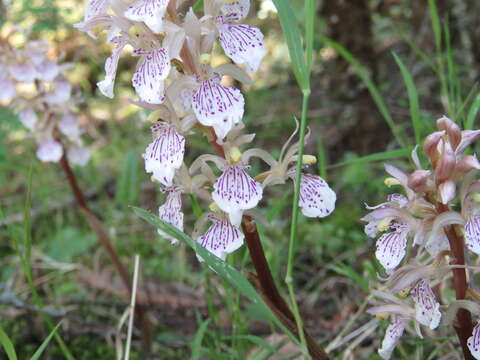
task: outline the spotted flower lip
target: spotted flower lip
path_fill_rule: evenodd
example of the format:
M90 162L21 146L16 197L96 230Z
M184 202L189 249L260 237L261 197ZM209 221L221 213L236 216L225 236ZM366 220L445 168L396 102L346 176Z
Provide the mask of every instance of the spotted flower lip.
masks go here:
M112 38L109 42L115 45L111 56L106 59L105 64L105 79L97 83L99 89L103 95L109 98L113 98L114 95L113 90L118 64L120 57L121 52L127 43L127 38L121 35L119 35Z
M213 186L212 198L216 202L220 209L229 214L231 223L236 226L240 225L242 215L244 210L252 209L257 206L262 197L263 190L261 184L250 177L246 171L246 166L239 164L234 164L228 166L220 177L216 181Z
M467 345L472 355L475 359L480 360L480 321L477 321L476 325L474 327L472 334L467 340Z
M161 48L149 51L139 48L132 53L137 56L142 56L139 62L136 70L132 78L132 83L140 99L150 104L159 104L163 103L165 99L164 80L168 77L171 67L167 49L165 48Z
M392 271L400 264L406 253L407 241L410 229L406 223L394 223L389 226L393 231L384 234L376 241L376 250L375 255L383 267L388 271Z
M163 25L165 13L168 4L168 0L139 0L129 7L124 13L125 17L131 20L143 22L149 27L151 31L155 33L159 33L163 31Z
M172 185L172 180L176 169L180 168L182 164L185 151L185 138L177 132L173 124L159 122L152 126L152 128L155 138L153 142L149 144L143 156L145 163L145 169L147 173L153 173L152 177L166 186Z
M182 188L178 186L171 186L162 190L167 193L167 196L164 204L159 207L159 218L171 225L175 227L181 231L183 231L184 215L181 210L182 206L181 196ZM164 232L158 229L158 234L163 237L170 240L172 244L177 244L178 240Z
M299 206L304 216L309 217L317 217L321 218L329 215L334 211L336 199L336 194L320 176L301 173ZM293 168L287 172L290 178L295 181L295 169Z
M200 123L206 126L212 126L217 136L220 140L224 139L233 126L241 121L244 111L244 97L238 89L231 87L224 86L219 83L221 77L219 73L214 73L212 77L206 80L201 81L199 86L192 96L192 107L196 117Z
M436 299L435 295L432 290L430 286L426 280L422 279L415 286L412 290L411 294L415 304L415 317L418 322L423 325L427 326L433 330L439 326L441 318L440 305Z
M244 235L241 231L227 220L212 214L208 216L212 223L212 224L204 234L197 239L198 243L220 259L224 260L228 254L233 252L243 245ZM204 260L198 258L202 261Z
M385 336L382 342L381 348L379 348L378 353L384 360L389 360L395 348L403 334L406 327L407 327L410 318L399 316L394 316L386 331Z

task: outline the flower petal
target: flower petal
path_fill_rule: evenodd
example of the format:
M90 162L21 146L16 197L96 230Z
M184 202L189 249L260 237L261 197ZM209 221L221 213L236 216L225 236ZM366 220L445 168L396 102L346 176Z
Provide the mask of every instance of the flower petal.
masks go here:
M151 51L145 51L141 49L134 51L134 55L143 55L139 62L136 70L132 78L132 82L137 94L141 100L151 104L161 104L165 100L164 87L164 79L166 79L170 71L171 66L167 51L165 48L161 48Z
M248 175L243 166L239 165L230 165L226 169L213 185L214 190L212 194L212 198L223 211L233 215L237 215L232 221L235 225L239 226L238 212L241 211L250 209L255 207L261 199L263 190L261 184Z
M248 14L250 7L250 0L234 0L232 1L227 1L222 5L220 9L223 14L228 17L229 20L234 21L238 21L245 18Z
M152 129L156 134L156 138L147 148L143 156L145 163L145 169L147 173L153 173L153 178L157 180L166 186L170 186L176 169L180 168L182 164L185 150L185 138L176 131L174 126L170 124L160 123L153 126Z
M223 86L218 83L217 79L213 78L208 80L203 81L192 97L192 106L195 114L199 122L204 125L213 127L218 138L223 139L235 124L239 123L243 117L244 109L244 98L240 91L236 88Z
M399 265L406 253L407 239L409 228L405 224L401 223L396 225L398 226L397 230L384 234L376 241L376 251L375 255L383 267L387 270L393 270Z
M86 7L86 8L84 16L84 22L86 22L94 17L94 16L104 14L106 11L109 5L109 0L90 0Z
M467 340L467 345L471 353L471 354L475 359L480 360L480 322L477 322L477 323L474 328L472 334Z
M305 174L301 174L299 206L304 216L309 217L325 217L331 214L335 208L336 194L321 177L315 175ZM289 175L295 182L295 171L289 171Z
M77 145L70 147L67 151L67 156L69 161L73 164L81 166L85 166L88 162L90 158L91 154L91 151L87 147L79 145Z
M394 317L390 324L387 328L384 339L383 339L381 348L378 351L379 355L385 360L390 359L394 349L398 343L403 334L406 327L408 323L409 319L404 317Z
M105 97L113 98L113 89L119 60L121 52L123 48L127 43L126 37L121 36L117 36L112 38L110 42L116 45L115 46L112 52L112 55L106 59L105 64L105 79L97 83L98 88Z
M36 154L39 159L43 162L58 162L61 158L63 154L63 150L62 145L58 142L51 140L47 140L40 143Z
M219 31L219 40L226 55L232 59L236 64L245 64L248 70L253 72L257 71L260 63L266 53L266 52L263 42L263 35L259 29L248 25L240 24L231 24L227 22L220 22L217 24Z
M162 220L175 227L181 231L183 231L183 225L184 215L181 211L182 204L181 199L181 192L179 187L171 187L173 188L167 189L168 193L165 203L159 207L159 216ZM178 240L162 231L159 228L158 233L159 235L168 239L173 243L171 244L177 244Z
M45 96L45 101L51 104L62 104L69 100L71 95L72 85L63 77L61 76L56 79L55 78L53 91L49 93Z
M140 0L126 10L124 14L126 18L135 21L142 21L155 33L160 33L163 29L163 21L165 12L168 4L168 0Z
M5 79L0 79L0 87L2 90L0 93L0 101L3 101L8 102L14 98L16 94L16 85L14 80L7 78L3 78Z
M66 112L58 124L58 127L61 132L71 140L74 141L78 139L82 132L79 126L78 122L78 118L70 112Z
M37 72L32 64L28 63L24 62L26 63L21 63L15 64L9 67L10 74L11 74L14 79L20 82L31 83L34 81L37 75Z
M243 245L244 234L239 229L232 225L228 220L216 219L212 219L213 223L204 235L200 236L197 240L201 245L215 255L223 260L226 258L226 255L234 251Z
M33 130L38 120L38 118L35 112L31 107L27 107L22 111L18 114L20 120L24 126L31 130Z
M59 66L50 60L48 59L44 59L41 63L36 66L36 71L38 75L37 75L41 80L49 82L53 81L57 76L59 74L60 70Z
M436 299L435 295L432 290L430 286L426 280L423 279L418 282L416 286L412 289L411 294L415 303L415 316L417 321L421 324L427 326L432 330L437 328L440 322L441 318L440 305Z
M477 254L480 254L480 215L477 215L470 218L466 224L464 229L466 241L466 245L468 249Z

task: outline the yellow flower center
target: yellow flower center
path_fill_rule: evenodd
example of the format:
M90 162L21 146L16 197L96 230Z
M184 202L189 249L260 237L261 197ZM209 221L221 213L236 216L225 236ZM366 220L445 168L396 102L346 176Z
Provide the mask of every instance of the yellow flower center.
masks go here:
M317 158L315 156L311 155L303 155L302 158L302 164L305 165L312 165L316 163L317 162Z
M384 184L389 187L393 186L394 185L400 185L400 182L396 179L392 177L389 177L384 180Z

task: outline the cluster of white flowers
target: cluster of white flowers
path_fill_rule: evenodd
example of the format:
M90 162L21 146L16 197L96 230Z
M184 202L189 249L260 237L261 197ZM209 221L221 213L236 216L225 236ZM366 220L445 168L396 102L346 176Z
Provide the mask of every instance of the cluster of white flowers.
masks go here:
M397 343L411 320L421 338L419 324L435 329L439 326L442 315L437 297L432 290L432 286L442 283L452 267L445 264L448 258L453 266L453 271L463 277L464 281L454 280L458 300L467 301L465 295L469 284L467 283L463 255L467 250L480 255L480 183L478 176L480 165L475 155L466 155L465 151L480 135L480 130L462 130L451 120L443 116L437 122L437 131L426 137L424 145L424 152L430 163L430 168L423 169L415 148L411 155L416 168L412 173L406 173L391 165L385 165L386 171L392 176L384 182L389 186L401 186L406 195L396 193L389 196L388 201L377 206L368 208L372 211L361 220L366 221L365 232L371 239L382 233L376 243L376 257L389 276L386 289L373 292L383 300L369 311L373 314L391 314L391 322L379 353L383 359L389 359ZM477 322L472 335L466 344L474 357L480 360L480 322ZM469 302L461 303L474 313L477 306ZM458 203L461 207L455 212Z
M12 38L26 37L17 29L13 29L4 37L0 37L0 96L0 104L8 106L16 112L21 122L31 133L38 144L37 157L43 162L58 162L65 153L71 163L83 166L87 163L90 157L90 150L84 146L81 137L83 132L79 124L79 120L75 112L75 107L80 99L72 94L72 86L63 73L71 65L59 63L48 56L49 46L41 40L25 40L23 47L12 46Z
M249 13L250 0L205 0L202 14L198 15L191 7L181 14L178 10L185 6L184 1L150 0L129 1L123 0L91 0L87 5L84 21L75 26L95 38L100 26L107 31L106 41L114 45L112 54L105 62L105 78L96 85L106 97L113 97L117 67L123 48L130 47L132 56L140 56L132 80L132 84L138 97L137 105L153 111L150 117L154 123L152 127L153 141L144 152L145 170L152 175L152 179L162 185L162 191L166 193L166 200L159 210L160 218L183 231L182 194L194 194L209 203L211 212L201 217L195 225L194 237L207 249L222 259L242 245L244 236L240 227L243 214L257 207L268 185L282 184L293 178L298 144L291 144L296 133L287 141L278 160L262 149L248 149L242 153L240 149L252 142L255 134L243 134L244 98L240 90L226 84L227 76L244 83L252 82L248 72L256 72L266 52L261 31L254 27L241 23ZM336 195L319 176L302 174L300 206L306 217L325 217L334 210ZM189 167L184 161L186 139L195 130L203 132L217 153L200 155ZM211 67L211 60L217 42L233 62ZM250 173L250 161L253 157L263 160L270 169L254 177ZM304 165L314 164L314 156L304 156ZM213 164L222 174L217 177L208 163ZM211 226L204 233L203 228L209 221Z

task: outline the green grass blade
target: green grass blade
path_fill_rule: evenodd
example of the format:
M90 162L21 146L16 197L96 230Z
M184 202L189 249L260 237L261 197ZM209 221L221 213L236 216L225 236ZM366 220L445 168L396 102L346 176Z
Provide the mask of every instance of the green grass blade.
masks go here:
M163 221L156 216L140 208L132 207L134 213L152 225L178 240L186 244L194 250L215 273L225 280L231 285L238 290L238 292L254 303L259 304L262 308L264 312L278 327L284 331L295 344L298 344L298 341L292 333L284 326L272 312L252 285L241 272L236 269L212 254L191 238L186 234L178 230L178 229Z
M116 190L115 199L118 204L128 205L132 205L137 203L139 197L140 185L138 173L139 164L138 160L139 156L133 151L129 151L126 156L124 162L123 168L118 181Z
M304 8L305 26L305 40L306 66L309 75L311 73L311 69L313 60L313 58L314 31L316 14L316 0L306 0Z
M441 23L438 11L435 0L428 0L430 15L431 22L432 24L432 28L434 33L435 45L438 52L441 52L441 45L442 47L441 40L442 36Z
M193 6L194 13L195 12L197 12L203 9L204 5L204 0L198 0L198 2L197 0Z
M201 324L194 338L192 343L191 358L193 360L199 360L201 355L201 346L203 338L210 322L210 319L207 319Z
M4 331L0 326L0 343L2 346L6 354L7 354L8 360L17 360L17 357L14 346L7 334Z
M362 157L346 161L345 161L330 165L326 168L335 168L343 166L362 163L366 163L374 161L378 161L389 160L399 158L408 157L413 149L414 148L410 148L400 149L383 152L372 154Z
M471 105L467 116L466 119L464 128L467 129L472 130L474 125L475 120L477 116L478 112L480 108L480 91L475 98Z
M31 360L38 360L43 353L58 329L61 323L61 322L54 327L48 336L43 342L30 359Z
M390 128L397 142L404 148L406 145L400 133L399 128L395 124L393 119L381 94L371 79L363 65L346 49L342 45L328 38L323 37L323 40L348 62L355 70L368 89L379 111Z
M277 10L290 55L293 71L299 85L302 90L309 90L310 88L307 64L306 64L303 51L302 40L298 24L294 15L294 11L289 1L287 0L272 0Z
M409 105L412 124L413 126L416 144L421 144L421 129L420 110L417 90L415 84L411 75L407 68L402 61L399 56L394 53L392 53L396 62L399 67L404 81L406 86L409 100Z

